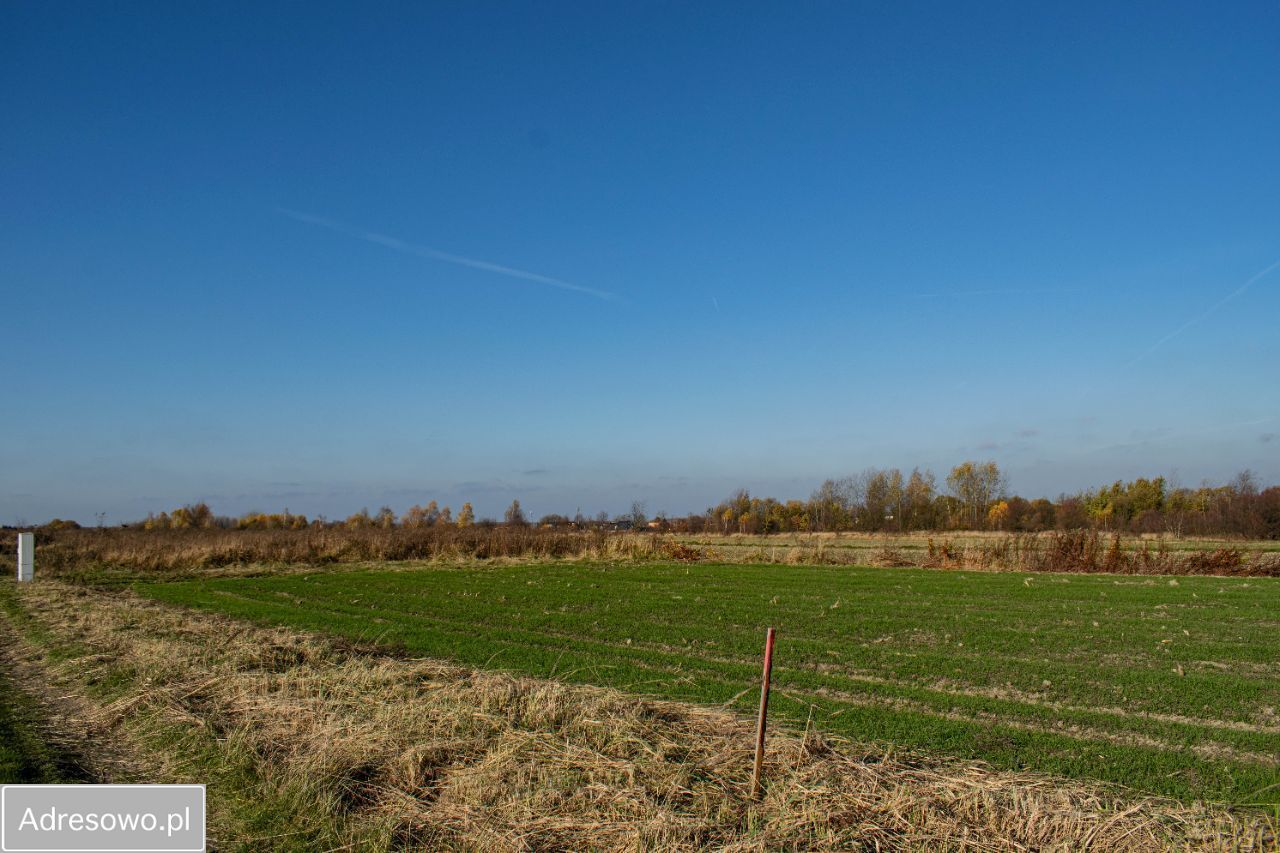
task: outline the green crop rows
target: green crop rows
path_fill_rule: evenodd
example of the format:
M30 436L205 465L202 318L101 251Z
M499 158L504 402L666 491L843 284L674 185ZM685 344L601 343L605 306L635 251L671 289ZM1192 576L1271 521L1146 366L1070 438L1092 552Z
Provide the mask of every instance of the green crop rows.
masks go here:
M773 713L799 727L809 720L826 732L915 752L986 761L996 766L1108 781L1183 799L1275 804L1280 793L1280 579L1158 578L757 565L554 565L508 567L425 568L288 575L140 585L140 591L156 599L396 646L414 655L450 659L466 665L609 686L660 697L752 710L765 626L779 631Z

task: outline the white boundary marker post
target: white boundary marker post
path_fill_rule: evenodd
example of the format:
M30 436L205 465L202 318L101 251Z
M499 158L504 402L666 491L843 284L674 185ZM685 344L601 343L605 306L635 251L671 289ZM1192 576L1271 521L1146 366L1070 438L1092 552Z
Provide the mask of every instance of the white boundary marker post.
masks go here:
M18 548L17 581L22 582L29 582L34 580L34 538L33 533L27 532L18 533Z

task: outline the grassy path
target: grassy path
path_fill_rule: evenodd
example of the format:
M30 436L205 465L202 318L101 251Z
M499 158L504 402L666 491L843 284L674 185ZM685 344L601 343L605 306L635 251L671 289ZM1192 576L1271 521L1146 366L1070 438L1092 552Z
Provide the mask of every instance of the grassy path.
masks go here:
M90 781L78 758L50 741L40 723L45 714L38 703L20 689L11 673L9 649L5 647L7 626L4 615L0 613L0 783L33 783L46 784Z
M63 781L63 776L53 755L32 724L29 705L25 697L16 690L7 676L0 674L0 783L53 783Z

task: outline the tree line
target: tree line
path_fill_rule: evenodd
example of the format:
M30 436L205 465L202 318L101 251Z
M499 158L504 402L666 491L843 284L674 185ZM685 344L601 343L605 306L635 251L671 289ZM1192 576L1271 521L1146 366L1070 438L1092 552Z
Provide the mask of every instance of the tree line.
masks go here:
M309 518L301 514L250 512L237 517L217 516L205 502L190 504L125 526L149 530L202 529L404 528L492 526L653 530L691 533L750 534L842 531L887 532L986 530L1008 532L1094 529L1110 532L1171 534L1176 536L1223 535L1280 539L1280 485L1262 488L1251 471L1243 471L1226 484L1189 488L1171 484L1165 477L1141 478L1057 497L1029 499L1009 493L1007 478L994 461L967 461L953 467L940 485L932 471L916 468L906 474L898 468L868 468L851 476L826 480L805 500L756 497L744 489L702 513L648 519L643 501L633 502L630 512L611 517L603 511L594 516L549 514L533 521L515 499L500 520L477 517L470 502L464 502L457 512L432 500L398 514L387 505L372 514L366 508L344 519ZM73 529L78 523L56 519L44 527Z
M309 520L306 515L291 513L287 508L281 513L249 512L237 517L216 515L206 502L200 502L157 514L149 514L145 519L122 526L147 530L217 529L263 530L300 529L312 527L358 529L421 528L441 526L465 528L471 526L490 527L499 525L585 528L618 526L625 520L628 525L644 526L643 502L634 502L631 512L611 518L606 511L589 518L579 512L572 518L558 514L548 514L533 523L516 498L505 511L501 522L491 518L477 518L471 502L463 502L456 515L448 504L442 507L433 499L422 505L415 504L399 516L390 506L383 506L372 514L366 507L344 519L332 520L320 516ZM56 529L72 529L81 526L74 522L55 519L43 526Z
M676 527L691 531L760 534L807 531L903 532L945 530L986 530L1012 532L1091 529L1132 533L1166 533L1174 535L1227 535L1280 539L1280 487L1261 488L1252 472L1245 470L1224 486L1205 484L1195 488L1172 486L1164 477L1140 478L1058 497L1029 499L1008 493L1007 479L995 462L966 461L950 470L941 489L932 471L869 468L853 476L825 481L806 501L752 497L745 489L699 516L682 519Z

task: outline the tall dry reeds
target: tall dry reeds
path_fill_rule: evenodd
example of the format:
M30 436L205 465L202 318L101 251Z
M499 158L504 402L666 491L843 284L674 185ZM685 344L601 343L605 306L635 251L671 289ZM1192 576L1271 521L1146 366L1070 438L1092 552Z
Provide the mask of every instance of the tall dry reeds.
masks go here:
M425 561L459 561L515 558L546 560L573 558L596 559L689 559L701 553L653 535L511 526L471 526L438 525L426 527L363 528L322 527L268 530L189 529L145 530L134 528L36 530L36 561L42 573L57 576L105 568L151 573L161 573L245 565L303 565L420 560ZM13 553L16 536L1 537L0 553Z
M461 562L479 560L724 560L729 562L901 566L1040 572L1280 576L1280 554L1251 551L1235 546L1175 551L1165 540L1150 541L1090 530L955 538L930 537L924 549L907 548L889 539L877 550L831 547L824 538L787 542L758 537L745 540L751 547L703 548L660 534L495 525L364 528L324 527L267 530L189 529L146 530L134 528L36 530L38 572L55 577L101 574L103 570L149 574L184 573L233 567L269 567L399 561ZM16 536L0 536L0 560L13 558Z
M1259 554L1248 555L1237 546L1202 550L1174 551L1163 540L1154 544L1149 541L1126 542L1119 533L1104 535L1091 529L1041 534L1019 534L955 546L945 540L935 544L931 539L924 566L1043 572L1102 573L1152 575L1280 576L1280 560L1277 555Z

